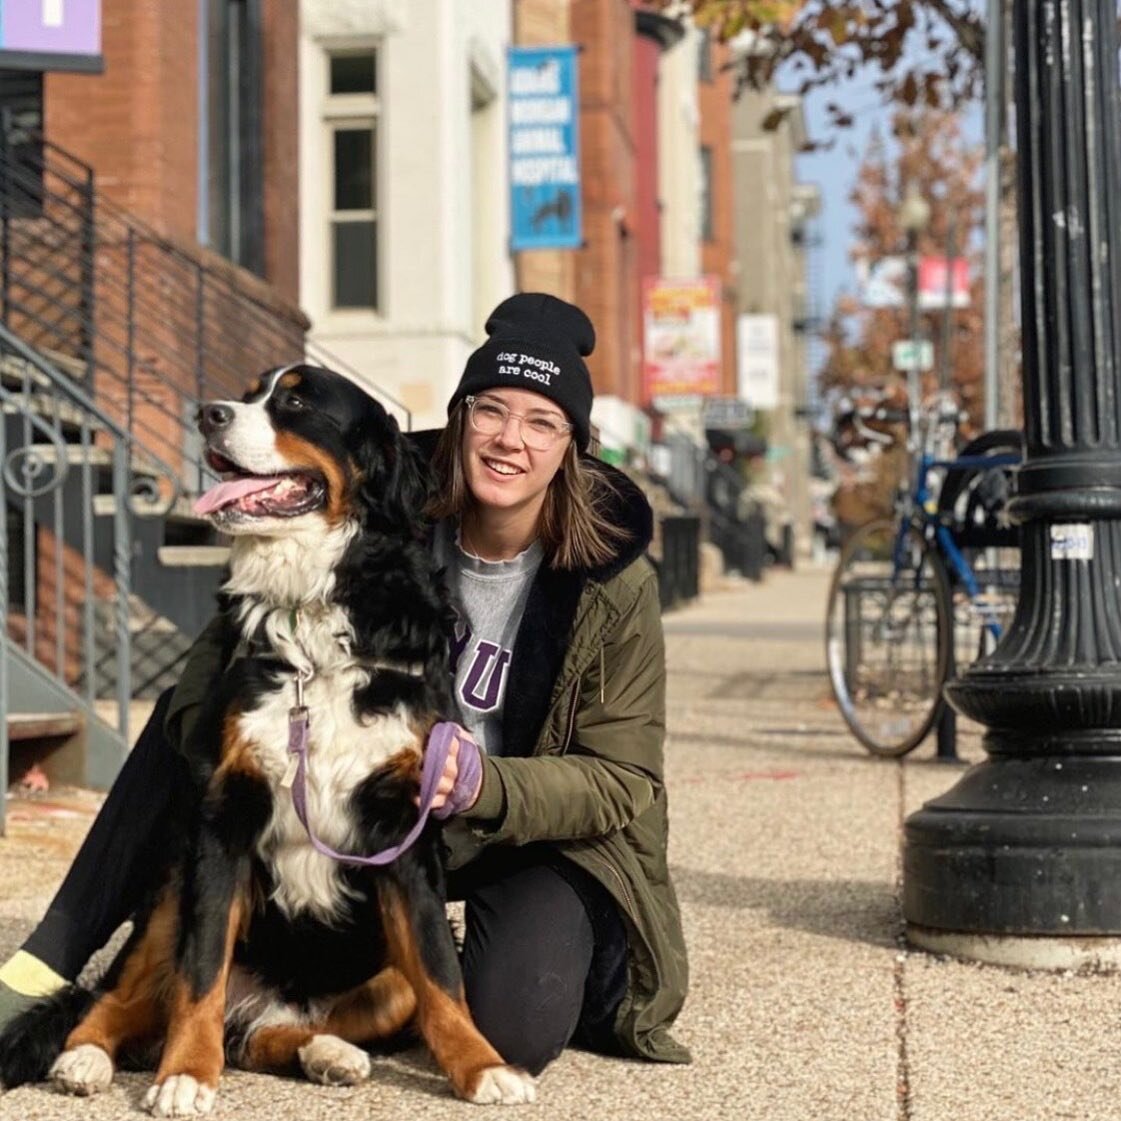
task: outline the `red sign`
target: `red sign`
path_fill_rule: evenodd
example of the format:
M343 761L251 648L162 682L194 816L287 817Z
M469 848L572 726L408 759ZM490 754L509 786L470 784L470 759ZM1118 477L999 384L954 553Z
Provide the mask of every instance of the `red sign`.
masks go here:
M721 331L720 281L716 276L679 280L650 277L643 282L644 348L644 394L647 402L662 398L705 396L718 393L720 389Z
M970 305L970 281L968 259L961 257L951 259L931 256L920 258L918 274L919 302L923 309L937 310L947 307L947 285L949 280L950 306L954 308L964 308Z

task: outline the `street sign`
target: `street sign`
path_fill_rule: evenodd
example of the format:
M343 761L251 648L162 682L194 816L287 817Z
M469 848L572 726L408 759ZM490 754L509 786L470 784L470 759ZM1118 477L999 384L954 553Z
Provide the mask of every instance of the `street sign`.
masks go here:
M703 397L697 394L661 394L652 398L651 403L656 410L663 414L699 411L702 405Z
M861 301L865 307L876 309L905 307L907 303L907 262L902 256L890 256L874 260L860 259L856 262L856 271L860 287Z
M914 369L926 372L932 370L934 361L933 344L928 340L899 340L892 344L892 359L894 370L901 372L907 372Z
M946 310L948 293L952 309L970 307L970 279L969 260L963 256L949 260L942 256L923 256L917 262L917 272L914 278L917 288L915 295L920 310L929 311ZM871 260L861 259L855 263L862 304L868 308L908 308L912 302L909 290L910 278L907 258L896 255Z
M703 425L706 429L727 430L741 430L750 428L754 421L754 410L748 402L738 397L705 397L702 414Z

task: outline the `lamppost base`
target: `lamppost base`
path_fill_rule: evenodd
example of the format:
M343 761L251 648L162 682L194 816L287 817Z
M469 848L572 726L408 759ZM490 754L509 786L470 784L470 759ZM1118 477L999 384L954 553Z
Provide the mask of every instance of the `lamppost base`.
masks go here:
M1121 972L1121 937L1058 937L981 934L936 929L908 923L905 929L906 939L911 946L931 953L1008 968L1048 971Z
M968 771L951 789L908 817L904 829L903 876L903 918L911 925L985 939L994 937L1121 938L1121 756L1089 755L1020 757L996 755Z

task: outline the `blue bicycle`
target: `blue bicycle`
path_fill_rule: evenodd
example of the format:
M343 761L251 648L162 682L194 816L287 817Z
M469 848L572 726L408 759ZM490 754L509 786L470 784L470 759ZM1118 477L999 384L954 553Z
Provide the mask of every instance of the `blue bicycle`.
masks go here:
M1015 611L1019 586L1019 531L1006 522L1004 510L1022 454L1022 435L1014 431L989 431L965 446L956 457L940 457L935 450L958 425L959 410L943 401L917 418L878 406L859 419L874 440L893 425L907 425L918 437L909 443L912 465L910 485L899 490L893 515L858 528L842 549L829 593L826 634L827 665L834 695L848 727L871 754L887 757L900 757L917 747L937 723L943 706L942 687L956 669L992 652Z

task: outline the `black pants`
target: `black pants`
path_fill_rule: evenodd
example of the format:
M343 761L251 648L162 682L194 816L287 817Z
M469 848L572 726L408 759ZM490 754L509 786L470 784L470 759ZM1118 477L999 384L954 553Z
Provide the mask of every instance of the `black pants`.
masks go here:
M505 1059L537 1074L573 1040L598 1050L612 1051L611 1024L625 988L626 937L616 906L601 886L541 845L495 853L452 879L451 894L466 901L466 925L462 961L467 1001L478 1026ZM167 744L163 726L171 691L161 696L47 912L22 947L66 978L73 979L137 907L161 864L155 838L159 821L169 808L174 783L187 781L182 760Z
M506 1060L537 1074L570 1043L606 1053L616 1053L612 1027L626 984L626 936L617 907L605 890L588 875L540 845L496 852L450 879L450 895L466 899L462 965L467 1003L480 1030Z

